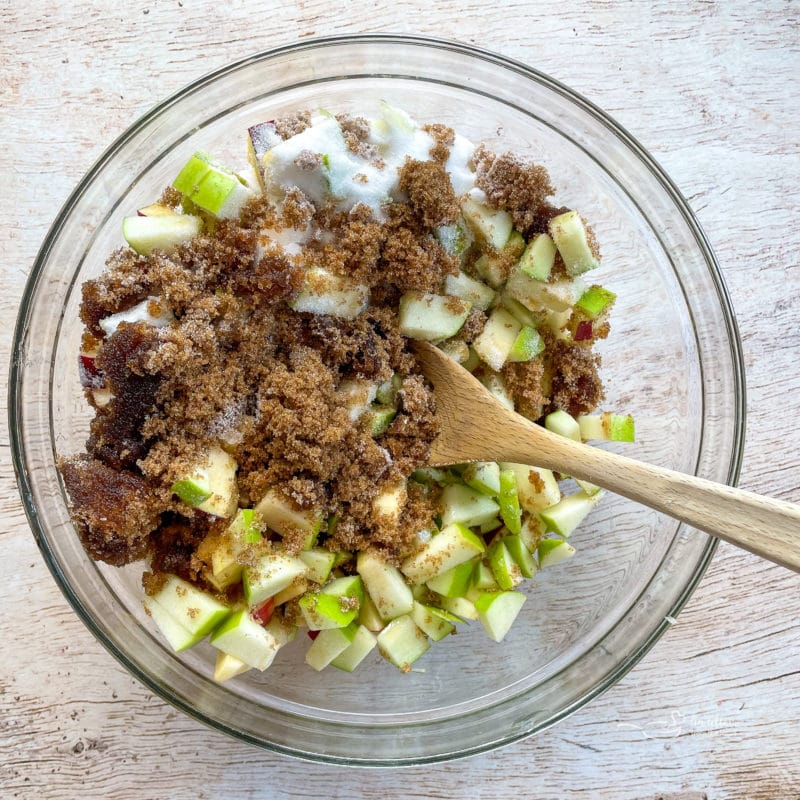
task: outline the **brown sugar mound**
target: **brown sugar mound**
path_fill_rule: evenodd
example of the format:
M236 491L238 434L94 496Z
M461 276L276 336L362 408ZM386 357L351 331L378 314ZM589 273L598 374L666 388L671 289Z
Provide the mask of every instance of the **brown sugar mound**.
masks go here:
M408 158L399 172L399 189L407 193L410 207L418 214L424 225L433 228L455 222L459 213L459 206L448 174L441 163L434 161L417 161Z
M481 145L476 150L473 158L476 169L476 185L485 192L491 205L508 211L512 218L515 227L528 239L535 224L541 222L542 213L547 211L548 204L547 200L554 192L547 170L543 166L522 160L510 153L496 155Z
M525 362L507 363L502 367L502 374L509 392L514 401L516 410L531 420L537 420L542 416L549 400L545 384L545 364L543 359L537 356Z
M71 512L83 544L91 557L118 567L144 557L149 547L148 535L157 527L164 499L139 476L130 472L117 470L87 455L81 455L74 458L61 460L59 465L71 502Z
M552 376L551 394L547 411L561 409L574 416L586 414L596 409L605 396L601 379L599 377L600 357L580 344L558 340L550 351L551 370Z

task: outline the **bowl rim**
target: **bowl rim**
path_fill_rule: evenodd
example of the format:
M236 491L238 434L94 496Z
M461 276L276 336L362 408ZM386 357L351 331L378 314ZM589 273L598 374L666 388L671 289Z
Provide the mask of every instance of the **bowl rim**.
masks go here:
M8 387L8 422L13 465L25 513L40 552L55 581L76 614L105 649L120 662L125 669L150 690L188 716L239 741L243 741L274 752L316 762L343 765L376 767L420 765L467 757L509 744L546 730L613 686L642 659L668 628L694 592L716 551L718 539L709 537L695 571L676 600L667 618L658 623L634 653L610 670L597 685L535 727L497 737L490 742L468 747L453 753L408 759L361 760L306 752L248 735L198 711L134 662L126 654L109 641L79 601L50 548L33 499L32 485L25 463L21 433L15 423L20 400L20 380L24 357L24 344L34 296L51 248L63 228L67 215L99 172L140 129L187 95L248 65L285 55L339 45L408 45L434 48L481 60L531 79L562 96L606 127L645 165L678 210L699 247L711 277L725 322L731 358L735 423L727 483L736 486L742 466L746 425L746 390L743 350L733 306L718 262L706 234L684 196L660 164L624 126L579 93L534 67L484 48L444 38L408 34L370 33L313 37L250 54L191 81L137 118L102 152L62 204L39 249L23 292L13 338Z

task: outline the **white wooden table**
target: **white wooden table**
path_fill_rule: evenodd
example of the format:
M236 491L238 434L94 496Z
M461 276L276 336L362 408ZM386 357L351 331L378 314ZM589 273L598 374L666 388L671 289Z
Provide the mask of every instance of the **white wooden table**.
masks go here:
M702 584L673 628L633 672L599 699L543 735L484 756L435 767L367 772L312 765L252 749L209 730L176 712L129 677L74 616L46 570L28 530L12 474L7 430L0 430L0 798L198 799L203 798L534 798L687 798L777 800L800 797L800 578L722 545ZM800 502L800 22L797 2L663 2L486 3L413 0L369 12L371 31L414 32L460 39L523 60L559 78L610 112L653 152L688 197L716 249L737 311L746 357L750 409L742 486ZM0 193L0 327L4 365L22 288L41 239L69 191L106 145L145 110L189 81L247 53L311 36L361 31L365 18L356 3L183 0L54 3L41 0L0 0L0 111L2 186Z

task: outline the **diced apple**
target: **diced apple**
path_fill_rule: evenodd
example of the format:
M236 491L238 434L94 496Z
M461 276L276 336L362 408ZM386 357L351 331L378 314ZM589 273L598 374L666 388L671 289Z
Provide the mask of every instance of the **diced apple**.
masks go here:
M369 593L365 590L364 599L363 603L357 618L358 622L372 632L377 632L383 629L387 621L381 617ZM365 583L365 588L366 590L366 580Z
M273 599L276 606L279 606L287 602L304 595L308 588L308 581L304 576L296 579L283 590L274 595Z
M218 650L214 670L214 680L218 682L224 682L233 678L247 671L252 668L248 664L235 657Z
M253 620L246 609L234 613L215 632L210 639L210 643L215 647L252 667L263 671L270 666L276 654L283 643L270 628L264 627Z
M445 527L455 523L460 523L469 527L478 526L495 517L499 512L500 508L498 503L485 494L462 484L452 484L445 487L441 496L442 522Z
M509 213L503 210L496 210L491 208L484 202L485 196L480 190L471 190L462 202L462 213L466 221L470 226L478 239L486 245L496 250L500 250L508 241L513 231L513 222Z
M243 567L239 560L243 552L247 547L262 541L262 536L253 509L239 509L232 523L220 538L211 554L211 572L208 578L215 588L221 591L239 581L242 575Z
M322 515L319 511L300 510L288 499L275 490L270 489L255 507L256 513L267 527L283 536L298 530L304 531L312 538L321 531L322 521Z
M483 361L489 365L493 370L499 371L505 362L523 326L508 312L500 307L493 310L482 331L473 343L473 347Z
M565 541L561 539L544 539L539 543L537 554L540 569L548 566L552 566L573 556L576 552L575 548Z
M369 401L376 401L380 404L394 406L396 405L399 391L402 387L402 377L395 372L392 376L377 387L375 397Z
M522 325L536 329L543 323L546 314L546 310L540 310L532 311L504 291L501 295L499 304L515 317Z
M500 588L504 590L510 590L521 584L523 577L520 567L511 556L502 537L496 539L488 551L488 562L493 575Z
M495 462L476 462L467 465L462 474L462 478L467 485L476 490L484 494L491 496L497 496L500 492L500 470L499 465Z
M483 591L494 591L500 588L490 567L485 560L481 559L476 562L471 581L471 587Z
M342 654L351 644L359 627L353 623L343 628L333 628L321 630L309 647L305 656L305 662L315 670L320 671L330 664L333 660Z
M399 570L395 567L387 563L372 551L362 551L358 553L357 564L357 570L363 581L365 589L375 606L377 613L383 620L388 621L400 616L410 613L413 606L413 598L411 590Z
M305 577L309 580L317 583L322 584L327 580L335 563L336 555L335 553L324 548L317 547L302 551L298 555L299 559L305 563L307 570Z
M531 552L526 545L524 540L521 534L516 535L512 534L503 537L502 540L508 552L519 568L523 577L530 579L534 577L536 570L536 565Z
M166 205L159 203L153 203L137 210L137 215L149 217L161 217L178 216L178 212Z
M470 348L465 342L454 339L449 339L441 342L437 345L440 350L457 363L462 364L466 362L470 356Z
M521 527L520 538L530 553L536 553L539 543L543 538L546 532L546 528L545 524L537 514L533 513L526 516Z
M547 282L538 281L517 268L512 271L505 288L506 293L511 297L533 312L543 309L549 309L555 311L564 311L572 307L583 293L586 285L578 277Z
M508 354L507 358L508 362L513 363L525 362L530 360L541 353L545 348L544 341L537 330L525 324L521 329L514 342Z
M521 526L521 510L517 488L516 473L512 470L502 470L499 477L500 491L498 498L501 517L509 531L513 534L519 534Z
M272 552L261 557L252 565L247 565L243 572L243 584L245 598L250 608L256 607L285 589L297 579L305 576L308 570L307 565L299 558L278 552Z
M570 211L550 219L549 226L549 231L568 272L572 275L578 275L599 266L599 262L590 249L587 233L583 220L577 211Z
M337 387L336 394L341 397L348 411L349 418L354 422L360 418L362 414L366 412L377 396L378 386L374 383L365 379L354 379L352 380L342 380Z
M372 502L372 512L375 517L386 521L399 520L408 498L406 482L404 480L396 484L386 487L375 496Z
M497 294L492 288L460 271L457 276L449 275L445 278L445 294L457 297L469 303L475 308L483 311L489 309Z
M369 288L338 275L332 273L321 267L311 267L305 272L302 290L290 301L290 306L294 311L322 315L333 316L345 319L355 319L369 304Z
M397 409L392 406L374 405L365 412L365 416L367 429L373 438L378 438L386 433L397 414Z
M382 656L399 669L404 672L410 671L411 665L429 649L430 643L427 637L417 626L409 614L398 618L389 623L377 636L378 649Z
M448 612L462 619L475 621L479 619L479 614L473 603L465 597L447 598L442 597L438 602L441 607Z
M455 623L448 618L453 616L438 609L415 602L411 616L413 621L421 631L433 641L439 641L448 635L452 634L455 629Z
M306 594L299 601L300 610L310 630L323 630L346 627L355 619L363 602L364 594L363 584L360 576L347 576L335 579L322 588L320 592Z
M377 645L377 638L372 631L363 625L359 625L348 647L331 661L330 665L341 670L349 672L353 672L364 659Z
M157 328L167 327L175 318L171 311L159 297L152 296L137 304L119 312L100 319L98 324L108 338L113 334L121 324L126 323L130 324L142 322Z
M169 216L135 216L123 218L122 235L128 243L137 253L147 256L158 250L169 252L179 245L189 241L201 233L202 225L200 218L190 215L173 215Z
M236 218L245 204L255 196L253 190L246 186L238 176L213 160L205 153L198 151L190 158L173 183L173 187L179 191L194 205L219 218Z
M593 495L588 495L582 491L574 494L565 496L560 502L553 506L540 511L540 516L545 523L548 530L566 538L574 531L598 503L605 493L599 492Z
M616 294L598 285L592 285L581 295L576 304L590 319L594 319L613 304L616 298Z
M458 297L427 294L411 290L401 297L399 311L399 326L402 334L411 338L430 341L449 338L457 333L463 325L472 305Z
M627 442L635 442L635 429L634 420L631 415L622 416L605 412L600 415L586 415L576 418L580 427L582 441L597 440Z
M451 597L464 596L469 588L475 564L474 561L470 560L454 567L434 577L427 581L427 588L445 597Z
M472 234L462 220L458 220L455 224L437 227L435 231L436 238L448 254L460 257L466 252L473 240Z
M511 271L516 264L525 247L525 241L518 232L513 231L505 245L498 251L490 250L483 253L474 263L474 268L480 277L497 290L503 287Z
M212 447L206 455L205 459L198 464L190 474L174 483L171 490L186 504L214 516L226 518L235 514L238 497L236 479L237 463L227 452L218 447Z
M522 271L531 277L541 281L548 281L554 262L557 249L549 235L543 233L535 236L528 244L520 259L519 266Z
M490 638L497 642L502 641L514 622L526 600L526 596L520 592L508 591L483 593L475 602L475 607L479 615L479 619Z
M480 381L495 398L502 404L513 411L515 407L513 399L508 390L502 375L496 372L487 370L483 370L479 377Z
M401 566L402 572L414 583L425 583L432 578L465 562L484 552L485 546L479 537L470 531L464 524L450 524L432 538L420 551L406 559ZM492 501L484 496L479 496L484 500Z
M552 432L564 437L580 442L581 438L580 426L576 419L566 412L560 409L549 414L545 418L545 427Z
M204 638L207 633L192 633L163 608L154 598L149 597L144 600L144 607L147 613L153 620L169 644L175 652L181 652L192 647Z
M558 484L552 471L509 462L502 462L500 466L501 470L511 470L516 474L519 502L523 509L529 512L534 513L541 509L555 504L561 499L561 494Z
M227 618L231 610L209 594L175 575L170 575L160 590L153 598L162 609L191 634L202 637L211 632Z
M276 131L274 121L269 121L257 124L248 128L248 159L258 178L262 191L265 189L262 161L263 156L274 146L283 140Z

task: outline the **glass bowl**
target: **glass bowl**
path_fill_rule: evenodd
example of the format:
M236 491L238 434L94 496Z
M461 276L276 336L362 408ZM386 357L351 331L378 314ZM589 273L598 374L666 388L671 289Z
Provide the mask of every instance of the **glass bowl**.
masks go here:
M657 164L626 131L580 96L532 68L471 47L432 39L370 35L307 41L256 55L202 78L159 105L132 126L104 153L67 200L42 246L26 288L19 317L10 380L10 430L20 489L32 529L51 572L79 616L105 647L149 688L187 714L237 738L272 750L321 761L366 765L396 765L439 761L484 751L543 730L614 684L647 652L683 606L712 556L715 541L624 499L609 496L571 539L579 554L568 563L541 572L518 621L502 644L489 641L477 623L431 649L411 673L403 675L375 654L351 676L334 669L317 674L303 664L304 643L288 647L266 673L251 671L221 686L211 680L213 653L207 643L178 656L170 651L142 611L139 564L118 570L89 560L70 522L54 458L81 450L90 420L76 371L81 327L77 317L81 282L100 273L107 253L122 243L120 218L157 197L192 151L203 148L234 164L244 163L247 126L305 107L373 114L384 97L422 121L446 122L473 140L531 155L548 166L558 191L557 203L577 206L595 227L605 257L595 279L618 294L611 337L601 344L607 408L635 414L638 441L624 450L636 458L729 484L737 480L744 434L743 360L731 306L715 258L687 203Z

